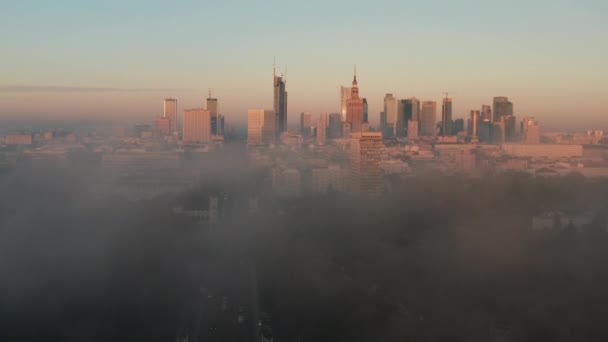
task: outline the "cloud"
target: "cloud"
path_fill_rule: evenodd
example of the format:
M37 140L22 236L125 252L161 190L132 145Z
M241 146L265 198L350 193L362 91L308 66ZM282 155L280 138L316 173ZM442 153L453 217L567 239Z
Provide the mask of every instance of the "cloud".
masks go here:
M179 91L187 91L192 89L176 88L130 88L108 87L98 87L76 86L59 86L47 85L43 86L21 85L0 85L0 92L23 93L46 92L64 93L87 92L144 92Z

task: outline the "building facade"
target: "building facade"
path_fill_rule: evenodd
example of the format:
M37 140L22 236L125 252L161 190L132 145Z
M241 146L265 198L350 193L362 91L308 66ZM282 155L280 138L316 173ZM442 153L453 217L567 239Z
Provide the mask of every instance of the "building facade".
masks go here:
M210 111L200 108L195 109L190 109L184 110L182 128L183 129L182 136L183 142L193 144L209 143L211 140L211 130Z
M381 164L384 147L382 141L383 137L381 132L365 132L352 134L350 150L351 174L351 191L354 195L358 195L366 197L380 197L383 193L384 186L383 181L383 172L381 168Z

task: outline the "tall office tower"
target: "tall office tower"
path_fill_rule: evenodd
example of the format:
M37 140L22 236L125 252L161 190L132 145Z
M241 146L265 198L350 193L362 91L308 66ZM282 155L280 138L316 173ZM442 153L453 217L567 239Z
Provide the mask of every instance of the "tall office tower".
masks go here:
M527 117L523 119L521 124L522 142L525 144L540 144L540 128L538 122L533 118Z
M319 118L317 122L317 143L321 145L325 145L326 143L327 137L327 133L328 117L326 113L322 113Z
M493 97L493 122L500 122L502 117L509 115L513 115L513 104L509 101L507 97Z
M481 112L477 110L471 110L470 113L468 132L470 136L475 138L478 137L478 129L481 116Z
M209 96L206 100L206 108L210 111L211 123L211 130L213 135L217 135L218 133L218 102L217 98L212 98L211 95L211 91L209 91Z
M398 110L397 99L391 94L386 94L384 100L384 112L386 116L386 121L387 129L386 134L390 136L396 136L398 115L397 114Z
M410 126L409 122L410 120L415 121L419 124L420 122L420 102L417 98L413 97L405 100L404 115L404 119L406 123L407 121L407 125L408 131ZM419 128L416 131L416 135L418 135ZM409 132L408 135L409 137Z
M363 98L363 123L368 123L368 103L366 98Z
M382 195L383 191L383 172L380 166L382 158L383 149L382 136L382 132L361 132L352 134L350 149L351 175L351 190L353 194L368 197L378 197Z
M163 105L163 116L164 118L168 118L170 122L170 130L171 134L172 134L177 131L177 100L175 99L169 98L164 100Z
M403 100L398 100L397 105L397 136L402 137L402 136L406 136L408 126L410 118L407 117L406 110L408 103L406 99L401 99Z
M421 105L420 121L420 125L419 136L436 136L436 121L437 103L434 101L423 101Z
M310 132L311 130L310 128L312 124L312 118L311 113L307 112L302 112L300 115L300 128L302 137L306 137L310 136Z
M352 88L348 87L341 86L341 91L340 89L341 95L341 109L342 121L346 121L347 105L348 100L351 98L351 89Z
M363 116L363 99L359 97L359 93L358 84L356 76L356 70L355 68L354 78L352 84L351 93L350 97L347 101L346 122L350 123L350 128L351 132L362 132Z
M416 120L409 120L408 122L407 137L410 138L414 138L418 137L419 122Z
M287 131L287 103L286 80L282 77L276 75L276 67L273 71L274 101L274 112L276 117L275 128L275 136L279 138L280 134Z
M491 122L492 120L492 107L488 105L482 105L480 116L480 121L484 121Z
M278 140L276 137L276 130L277 132L276 123L277 125L276 115L274 111L269 111L265 110L262 120L262 142L265 144L273 144Z
M442 106L442 128L441 130L442 136L448 136L452 135L453 126L452 117L452 99L447 97L443 99Z
M460 118L455 120L452 128L452 134L454 135L458 135L458 133L463 132L464 132L464 119Z
M328 133L329 137L333 139L337 139L337 138L341 137L342 121L342 114L340 113L330 113L328 121L329 121L328 126L329 126Z
M184 143L207 143L211 141L211 128L210 111L200 108L195 109L190 109L184 110L182 127L183 133L182 139Z
M505 115L501 117L501 121L503 125L504 140L508 142L512 142L516 140L516 120L515 116L511 115Z
M264 120L264 115L266 111L262 109L248 109L248 124L247 128L248 132L248 145L258 145L262 144L262 132Z

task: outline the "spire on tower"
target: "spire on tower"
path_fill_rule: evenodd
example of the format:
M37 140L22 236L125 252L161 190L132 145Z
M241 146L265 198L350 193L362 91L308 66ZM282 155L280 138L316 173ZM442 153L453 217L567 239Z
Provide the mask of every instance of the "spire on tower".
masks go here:
M356 63L354 66L354 72L353 87L357 87L358 81L357 83L356 70Z

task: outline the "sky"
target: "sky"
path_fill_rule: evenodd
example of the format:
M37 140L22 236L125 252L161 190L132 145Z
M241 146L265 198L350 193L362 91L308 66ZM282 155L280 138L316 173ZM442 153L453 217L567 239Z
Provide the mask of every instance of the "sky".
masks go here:
M449 92L454 102L454 118L467 117L469 111L491 103L493 96L508 96L514 104L514 111L519 120L525 116L535 116L544 128L608 128L608 110L603 101L608 92L608 0L510 0L341 1L336 0L278 1L272 0L244 1L227 0L209 1L103 0L13 1L3 0L0 19L0 117L129 120L150 120L162 113L162 99L170 96L178 99L179 110L202 106L210 88L228 122L245 122L247 108L272 108L272 75L274 58L280 74L287 68L288 113L290 125L299 122L299 112L338 112L340 107L340 85L351 84L355 63L361 95L369 99L371 124L377 123L386 92L399 97L441 101L444 92Z

